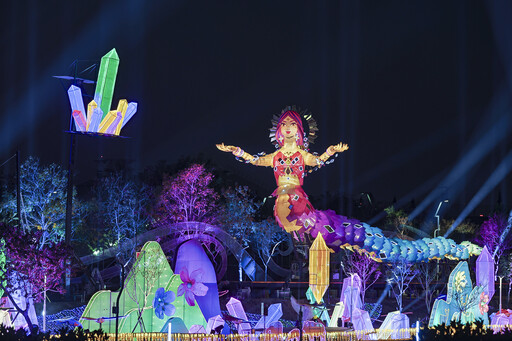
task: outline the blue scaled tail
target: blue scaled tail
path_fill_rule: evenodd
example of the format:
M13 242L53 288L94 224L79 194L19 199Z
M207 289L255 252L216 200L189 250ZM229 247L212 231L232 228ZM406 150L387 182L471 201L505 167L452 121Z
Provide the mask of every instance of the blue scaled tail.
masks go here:
M355 219L338 215L332 210L323 211L317 210L306 215L299 217L297 222L304 227L304 232L308 233L315 239L320 231L327 245L336 252L343 248L367 254L371 258L379 262L393 262L404 259L410 262L422 262L432 260L439 260L445 258L453 260L467 259L471 256L480 254L482 248L467 241L458 244L453 240L439 236L434 238L425 238L414 240L408 240L395 237L387 238L381 229Z

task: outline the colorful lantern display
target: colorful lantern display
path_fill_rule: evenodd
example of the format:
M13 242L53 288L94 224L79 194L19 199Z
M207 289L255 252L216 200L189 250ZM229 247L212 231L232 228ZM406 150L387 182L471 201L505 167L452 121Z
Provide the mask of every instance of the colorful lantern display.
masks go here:
M453 240L440 237L412 241L385 237L381 229L364 223L358 220L339 215L332 211L315 210L302 187L305 178L308 173L332 162L335 155L348 150L348 144L340 143L329 146L323 154L309 153L309 147L316 137L318 129L316 123L310 114L294 107L289 106L282 110L280 115L274 115L270 132L270 139L276 148L275 152L269 154L261 153L251 155L238 146L218 144L217 148L222 151L232 153L238 160L258 166L272 167L278 188L272 193L276 198L274 213L277 223L285 230L301 240L309 236L315 238L321 233L327 246L336 252L342 249L359 250L378 262L392 262L404 257L409 262L418 262L441 258L458 259L467 259L471 255L480 255L481 248L468 242L458 245Z
M485 245L482 251L476 262L476 282L477 286L483 287L486 295L488 295L488 300L491 300L495 292L495 275L494 270L495 270L493 257L492 257L487 248Z
M228 311L230 315L243 321L248 321L246 313L243 307L241 302L235 298L231 297L226 306ZM237 324L237 329L239 334L246 334L251 332L251 326L249 322L241 322Z
M190 328L194 325L200 325L206 327L207 323L199 306L191 306L187 304L185 296L177 296L178 287L183 284L179 275L175 275L171 268L163 251L157 242L151 241L144 245L126 277L122 292L112 292L108 290L102 290L94 294L89 301L79 321L85 329L94 330L102 328L106 333L114 333L116 329L116 315L113 309L119 296L119 333L132 333L135 328L138 332L142 328L145 332L161 332L167 328L169 321L173 324L172 330L177 331L180 324ZM105 320L101 325L96 322L99 318ZM144 313L139 319L139 309L143 309ZM167 320L163 317L172 315L171 320Z
M281 303L276 303L271 305L270 305L268 309L268 315L263 315L260 319L256 324L254 328L257 330L265 330L280 319L283 315Z
M318 304L322 301L323 296L329 286L330 258L330 254L334 251L327 247L327 246L320 232L317 236L309 250L309 286Z
M95 101L99 106L104 114L103 119L110 110L114 91L116 78L120 61L116 49L114 48L101 58L101 60L96 87L94 98Z
M87 124L86 119L82 111L76 110L75 109L72 113L72 116L74 120L76 128L78 131L82 132L86 131L86 126Z
M473 322L477 320L482 320L485 325L489 324L488 311L487 303L489 302L488 295L484 292L485 287L476 285L473 289L468 263L464 261L458 263L451 273L449 278L447 295L446 299L436 299L431 314L429 322L429 327L433 327L444 323L448 325L453 321L464 324Z
M68 95L72 111L72 117L75 123L76 131L83 133L99 133L109 135L120 135L121 130L137 111L137 103L133 102L128 103L126 99L121 99L118 103L118 107L114 110L110 109L112 102L119 61L116 50L113 49L102 57L98 76L94 98L87 106L87 113L85 110L81 89L73 84L68 90Z

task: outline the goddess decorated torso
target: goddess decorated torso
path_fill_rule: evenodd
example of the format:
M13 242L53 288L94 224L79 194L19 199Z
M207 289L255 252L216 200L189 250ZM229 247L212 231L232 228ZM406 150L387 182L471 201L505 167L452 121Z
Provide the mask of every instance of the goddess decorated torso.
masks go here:
M288 153L284 153L280 150L273 156L273 168L277 186L281 186L289 184L292 185L298 185L302 186L305 173L305 164L304 159L300 151L296 151L294 154Z

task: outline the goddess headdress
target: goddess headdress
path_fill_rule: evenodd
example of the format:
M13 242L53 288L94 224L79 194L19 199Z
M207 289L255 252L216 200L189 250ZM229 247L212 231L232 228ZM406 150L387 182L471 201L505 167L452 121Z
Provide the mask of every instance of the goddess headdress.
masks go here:
M279 126L282 120L287 116L289 116L295 120L299 126L299 130L302 136L298 136L298 145L307 151L311 143L312 145L317 137L318 128L315 120L309 110L302 110L294 106L287 106L282 110L280 115L274 114L272 121L272 125L269 136L271 141L277 149L282 145L278 131L279 131ZM303 121L307 122L307 133L303 128Z

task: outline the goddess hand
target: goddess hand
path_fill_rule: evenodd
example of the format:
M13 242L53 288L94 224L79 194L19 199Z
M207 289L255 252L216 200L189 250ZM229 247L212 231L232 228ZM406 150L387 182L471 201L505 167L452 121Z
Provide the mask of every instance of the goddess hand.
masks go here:
M220 150L224 152L231 152L231 153L236 150L236 146L224 145L224 143L220 143L222 144L216 144L216 147Z
M348 144L345 144L341 142L339 144L332 146L331 146L328 148L331 153L332 151L332 154L340 152L342 152L349 149Z

